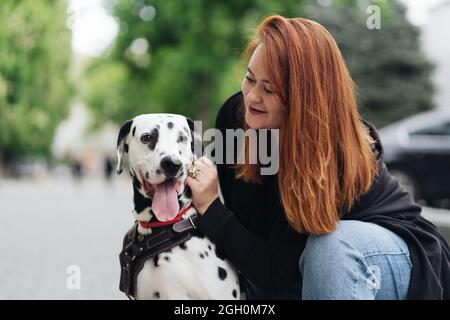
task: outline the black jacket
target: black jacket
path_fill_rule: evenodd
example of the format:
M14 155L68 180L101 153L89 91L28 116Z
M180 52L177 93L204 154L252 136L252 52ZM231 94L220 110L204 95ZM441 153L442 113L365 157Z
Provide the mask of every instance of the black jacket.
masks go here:
M234 169L227 165L218 164L217 166L222 194L225 201L225 206L217 198L199 220L198 227L216 243L218 250L228 258L246 278L263 290L274 292L281 292L290 288L294 282L300 282L301 278L298 266L298 262L307 240L307 235L295 232L289 225L284 215L279 195L276 176L269 177L263 185L248 184L234 178ZM421 216L421 208L389 173L383 160L383 148L376 130L372 124L362 120L376 142L372 147L378 158L379 171L370 190L358 199L350 211L341 210L343 220L356 220L374 223L392 231L404 239L408 246L413 267L407 299L450 299L450 252L449 245L434 225ZM239 109L242 105L242 93L239 92L228 99L219 111L216 122L216 128L222 131L224 137L226 128L243 128Z

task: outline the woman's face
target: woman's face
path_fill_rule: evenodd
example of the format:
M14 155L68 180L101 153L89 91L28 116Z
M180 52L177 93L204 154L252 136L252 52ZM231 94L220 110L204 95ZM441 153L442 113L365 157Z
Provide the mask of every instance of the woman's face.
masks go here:
M265 48L264 44L259 44L256 48L248 64L248 69L242 83L242 88L245 104L245 120L249 127L255 129L279 129L283 121L285 115L286 109L281 103L277 95L272 92L271 84L266 70L263 57Z

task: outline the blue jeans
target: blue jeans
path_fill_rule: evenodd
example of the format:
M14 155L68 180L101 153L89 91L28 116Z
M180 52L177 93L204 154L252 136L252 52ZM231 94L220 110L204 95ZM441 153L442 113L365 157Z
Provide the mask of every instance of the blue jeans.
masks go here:
M389 230L375 224L351 220L344 220L339 222L336 230L332 233L320 236L310 236L299 262L300 271L303 279L301 292L301 296L303 300L316 299L325 300L329 299L350 300L397 300L406 298L409 285L412 265L408 248L405 242L398 236Z

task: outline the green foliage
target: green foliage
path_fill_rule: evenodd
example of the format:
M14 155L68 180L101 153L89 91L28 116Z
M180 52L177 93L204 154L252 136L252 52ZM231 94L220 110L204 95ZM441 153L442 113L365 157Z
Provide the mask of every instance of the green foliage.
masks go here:
M28 0L20 1L0 1L0 8L0 155L5 156L48 153L56 125L66 114L69 100L72 90L68 80L68 70L70 55L70 32L65 26L66 12L65 1L42 0L38 1Z
M167 0L120 0L109 8L120 24L120 33L108 55L93 62L87 71L87 81L83 91L84 96L94 112L99 123L110 120L120 123L140 113L161 112L182 113L211 125L218 108L231 93L239 90L244 71L238 64L239 59L247 40L263 17L273 14L280 14L290 17L301 16L317 20L326 26L337 40L358 88L362 115L379 126L417 112L431 108L432 88L429 77L432 68L420 52L418 40L418 30L406 21L404 9L395 1L334 0L330 7L318 7L314 1L218 0L193 0L189 1ZM379 6L382 18L380 30L370 30L366 27L367 7L372 4Z
M407 21L405 15L405 9L398 1L369 1L342 0L334 1L335 5L330 7L311 6L305 9L310 17L324 25L337 41L358 89L361 115L378 126L382 126L418 112L424 111L432 108L432 99L433 89L430 77L433 68L426 59L420 48L419 39L419 30ZM381 19L381 29L368 29L366 23L371 14L366 11L370 4L380 5Z
M193 0L189 1L167 0L141 1L121 0L110 10L120 23L120 32L109 55L94 62L87 71L88 79L84 92L86 98L100 122L110 119L120 123L140 113L161 112L182 113L210 124L215 117L217 110L225 98L239 89L243 74L235 75L235 66L249 37L260 20L265 16L275 13L296 16L300 15L302 1L296 0L271 1L253 0ZM153 11L155 16L149 19Z

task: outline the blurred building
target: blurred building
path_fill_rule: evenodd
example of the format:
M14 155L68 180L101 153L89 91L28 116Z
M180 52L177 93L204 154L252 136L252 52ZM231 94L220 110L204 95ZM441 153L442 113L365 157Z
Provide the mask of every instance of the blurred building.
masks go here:
M435 6L429 11L429 18L422 28L422 43L424 50L431 61L435 64L436 68L433 74L432 78L436 88L435 103L438 108L450 108L450 22L450 0L446 0Z
M87 107L82 103L77 103L72 106L69 116L57 127L52 147L52 152L56 158L63 159L72 163L74 167L79 171L87 172L91 175L99 176L104 174L105 161L110 165L114 161L116 152L116 141L119 128L114 123L106 123L100 128L93 131L90 129L92 118Z

